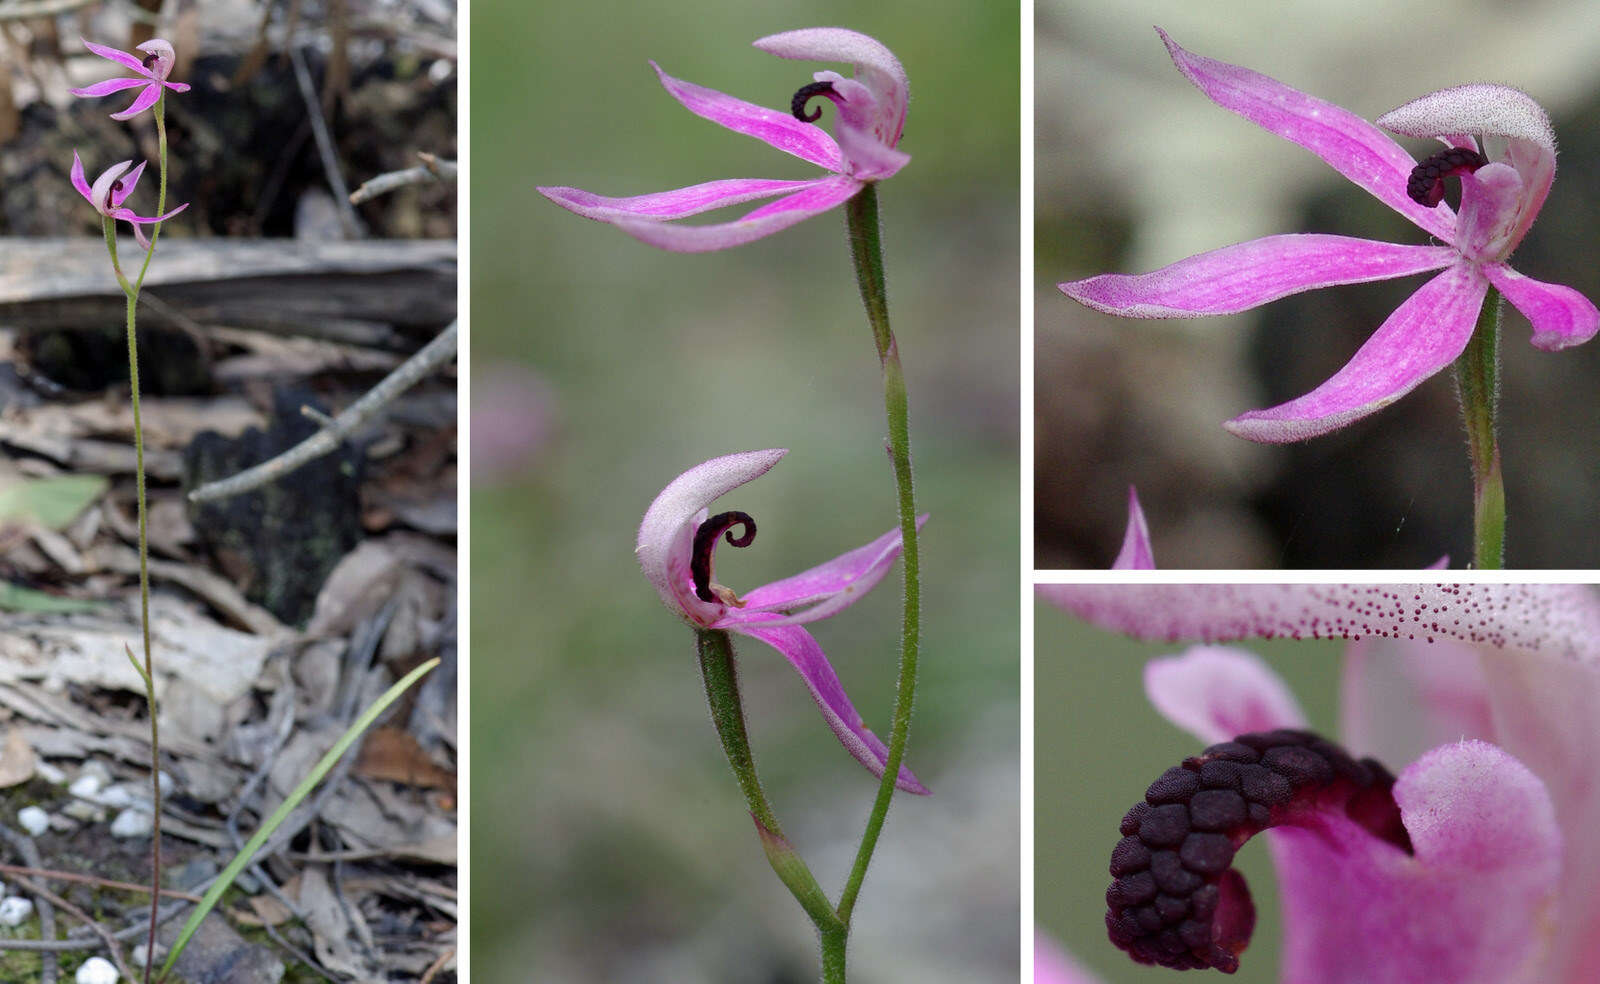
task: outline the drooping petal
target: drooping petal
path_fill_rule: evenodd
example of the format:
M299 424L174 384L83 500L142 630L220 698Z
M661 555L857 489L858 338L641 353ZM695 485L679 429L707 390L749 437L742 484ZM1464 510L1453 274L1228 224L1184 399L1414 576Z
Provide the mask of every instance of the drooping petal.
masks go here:
M145 68L141 59L135 55L89 41L85 39L81 39L88 50L99 56L116 62L148 79L153 77L151 71Z
M855 603L882 580L899 557L902 547L900 531L896 528L867 544L799 574L758 587L744 594L745 608L729 611L717 627L732 627L742 621L757 621L768 625L808 623L831 616ZM929 517L922 515L916 520L919 530ZM772 613L790 613L775 619Z
M1502 160L1517 169L1524 186L1524 194L1510 240L1512 249L1524 237L1547 197L1555 169L1555 137L1547 114L1531 96L1517 89L1503 85L1476 83L1449 88L1421 97L1377 118L1377 124L1398 133L1425 138L1470 134L1502 138L1504 153L1495 153L1494 140L1485 140L1484 148L1493 160Z
M190 84L178 82L163 81L162 85L166 88L174 92L183 93L190 90Z
M1101 980L1085 968L1062 947L1043 932L1035 930L1033 977L1034 984L1101 984Z
M151 82L146 78L124 77L117 77L93 84L86 87L68 89L71 94L82 97L102 97L126 89L141 86L148 86Z
M1285 682L1258 657L1240 649L1211 646L1194 646L1181 655L1153 660L1146 664L1144 675L1146 693L1153 706L1175 725L1196 736L1205 746L1230 741L1240 734L1270 731L1281 728L1305 728L1307 719Z
M787 112L765 108L717 91L671 77L652 61L652 65L667 91L694 114L737 132L752 136L776 148L834 172L841 172L844 168L843 158L837 143L823 129L796 119Z
M645 243L676 252L707 252L745 244L782 230L839 205L857 193L863 185L852 177L837 176L817 181L799 191L757 209L737 220L719 224L692 226L645 220L613 219L617 227Z
M120 187L111 190L109 196L109 205L113 208L120 208L124 202L133 192L148 162L142 160L138 165L121 178Z
M1248 412L1225 423L1226 429L1239 436L1266 443L1283 443L1318 436L1348 424L1389 405L1453 361L1463 351L1473 331L1489 283L1471 264L1461 263L1448 268L1419 289L1398 308L1340 371L1309 394L1272 408Z
M1553 351L1588 341L1600 328L1600 310L1584 295L1570 287L1542 282L1522 275L1505 264L1487 264L1482 267L1483 274L1532 324L1534 332L1531 342L1536 348Z
M127 208L115 209L112 213L112 217L138 225L147 225L166 221L187 208L189 203L183 203L163 215L146 217L135 214L132 210Z
M1151 273L1139 275L1108 274L1058 285L1065 294L1098 311L1125 317L1152 318L1192 317L1237 313L1302 291L1330 286L1387 279L1440 269L1455 261L1458 254L1449 247L1393 244L1340 236L1316 234L1292 234L1267 237L1192 256Z
M1134 487L1129 485L1129 518L1122 547L1112 566L1112 570L1150 570L1156 567L1147 524Z
M1259 73L1187 52L1157 28L1178 69L1214 103L1310 150L1343 175L1439 239L1451 243L1455 217L1445 205L1427 209L1406 195L1407 180L1416 161L1394 140L1371 123L1338 106L1310 96Z
M161 88L160 84L150 83L145 88L127 108L119 112L110 114L110 118L124 121L133 118L155 104L161 96Z
M848 751L876 776L882 777L887 757L887 747L864 723L850 701L821 648L805 629L796 625L781 625L744 622L728 626L733 630L759 639L781 652L801 676L829 727ZM896 780L896 787L907 792L925 795L929 792L903 764Z
M759 49L779 57L800 60L848 62L855 66L855 78L871 89L877 105L873 130L875 138L886 147L894 148L900 139L908 102L909 84L905 71L898 60L888 48L869 36L842 28L811 28L780 33L759 39L753 45Z
M1301 984L1410 984L1420 981L1449 981L1453 984L1540 984L1557 981L1541 966L1550 942L1549 916L1556 902L1562 862L1562 839L1545 785L1516 759L1495 746L1476 740L1436 748L1402 771L1392 791L1415 852L1411 855L1374 836L1339 813L1324 814L1315 828L1280 827L1270 831L1285 914L1283 979Z
M74 188L93 205L94 201L91 187L87 181L84 168L78 153L74 150L73 162L70 171L70 180Z
M718 497L763 475L786 454L786 449L772 449L724 455L695 466L673 480L653 501L642 520L637 539L636 556L643 571L667 607L694 624L708 625L720 615L723 606L702 602L694 595L689 568L693 536L700 512Z
M793 180L746 179L724 179L659 193L617 198L602 196L572 187L537 187L538 191L553 202L579 215L606 222L622 219L642 219L663 220L680 218L723 207L803 189L826 179Z

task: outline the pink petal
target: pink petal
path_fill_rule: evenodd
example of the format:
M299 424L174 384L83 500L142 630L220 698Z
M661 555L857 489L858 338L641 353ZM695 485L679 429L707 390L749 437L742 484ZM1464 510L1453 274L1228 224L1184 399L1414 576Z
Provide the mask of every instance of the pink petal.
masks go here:
M1085 968L1062 947L1042 931L1036 930L1034 940L1033 984L1101 984L1101 980Z
M1129 485L1129 518L1122 547L1112 566L1112 570L1150 570L1156 567L1147 524L1134 487Z
M676 79L668 75L655 63L651 62L666 90L693 113L734 131L755 137L776 148L834 172L843 171L843 158L833 138L816 126L798 120L785 111L772 110L746 102L720 92Z
M146 87L129 107L120 112L110 114L111 118L123 121L130 119L154 105L161 96L161 85L152 83Z
M1512 239L1523 194L1523 180L1510 165L1490 162L1473 173L1462 176L1462 199L1455 246L1471 260L1495 262L1503 260L1517 244Z
M769 625L808 623L831 616L855 603L882 580L899 557L902 547L900 531L896 528L871 542L804 572L754 589L744 594L745 608L730 610L717 627L734 627L740 621L757 621ZM919 530L929 517L922 515L916 520ZM771 616L773 612L793 613L776 619Z
M1157 27L1178 69L1214 103L1310 150L1343 175L1442 241L1453 242L1453 216L1445 205L1430 209L1412 200L1406 193L1407 181L1416 161L1395 141L1372 124L1345 109L1310 96L1257 72L1186 52Z
M821 648L805 629L799 626L743 623L730 626L733 630L761 640L781 652L801 676L828 725L846 749L874 775L882 777L888 749L866 726L850 701ZM895 787L907 792L923 795L930 793L906 767L902 766Z
M1373 756L1394 763L1410 761L1445 742L1466 737L1495 741L1489 690L1478 647L1451 639L1428 642L1364 639L1346 647L1340 700L1341 734L1352 754Z
M149 80L145 78L119 77L92 84L86 87L68 89L72 94L81 97L102 97L125 89L149 85Z
M110 210L109 200L112 186L132 165L132 161L128 160L113 165L101 173L95 180L91 188L90 195L91 203L103 214L109 214Z
M775 233L843 203L859 191L862 184L851 178L841 176L826 179L760 208L740 219L727 223L697 226L689 226L642 220L613 220L617 227L645 243L676 252L707 252L745 244Z
M1282 826L1271 832L1285 915L1283 979L1301 984L1413 984L1422 980L1462 984L1553 984L1541 965L1550 941L1549 918L1561 874L1562 840L1545 786L1520 762L1491 744L1470 740L1436 749L1402 771L1393 791L1414 849L1413 856L1375 837L1340 814L1324 813L1315 829Z
M142 60L138 56L92 42L85 39L81 39L88 50L99 56L116 62L148 78L152 77L150 72L144 66Z
M885 145L892 148L899 142L907 105L910 84L901 64L886 46L866 35L842 28L812 28L786 32L765 37L754 42L754 47L779 57L799 60L847 62L855 66L857 79L872 89L888 128L878 136Z
M1236 313L1306 290L1329 286L1386 279L1439 269L1457 260L1457 252L1448 247L1391 244L1339 236L1315 234L1292 234L1268 237L1199 254L1150 273L1139 275L1108 274L1058 285L1064 293L1087 306L1106 313L1126 317L1151 318L1192 317Z
M94 203L91 187L87 181L82 162L76 150L74 150L73 162L70 171L70 181L75 189L92 204Z
M190 90L190 85L186 83L163 81L162 83L166 88L175 92L182 93L186 92Z
M1531 342L1537 348L1554 351L1585 342L1594 336L1600 327L1600 312L1587 297L1570 287L1542 282L1522 275L1505 264L1487 264L1482 267L1483 274L1532 324L1534 332Z
M1189 648L1183 655L1153 660L1146 664L1144 676L1146 693L1153 706L1174 725L1188 731L1206 745L1230 741L1240 734L1306 726L1306 717L1285 682L1259 658L1242 650L1224 647L1198 646Z
M601 221L645 218L663 220L684 217L723 207L810 187L825 179L803 180L725 179L665 192L613 199L571 187L538 187L538 191L557 204L580 215Z
M1281 443L1315 437L1346 425L1387 406L1448 365L1463 351L1473 331L1488 285L1475 268L1465 263L1446 269L1407 299L1360 349L1346 366L1311 393L1273 408L1245 413L1224 424L1235 435L1266 443Z
M1423 641L1449 639L1525 653L1537 661L1577 664L1600 673L1600 603L1585 585L1505 584L1325 585L1317 584L1187 585L1124 584L1116 585L1040 585L1039 596L1106 629L1156 641L1230 642L1253 638L1375 638Z
M144 217L134 214L131 209L123 208L114 210L113 217L126 221L136 225L143 224L153 224L165 221L186 209L189 203L183 203L165 214L160 216Z
M638 530L636 556L644 573L668 608L695 624L710 625L722 612L722 606L701 602L692 592L689 569L693 535L702 511L715 499L767 473L787 452L784 448L724 455L695 466L674 479L650 505Z
M148 162L142 161L134 169L122 177L120 191L112 191L109 196L109 204L114 208L120 208L124 202L133 192Z

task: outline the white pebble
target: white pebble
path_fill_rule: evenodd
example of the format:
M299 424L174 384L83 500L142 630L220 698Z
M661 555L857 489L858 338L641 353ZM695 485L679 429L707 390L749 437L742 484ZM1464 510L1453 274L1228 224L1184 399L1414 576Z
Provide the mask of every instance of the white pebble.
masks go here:
M17 818L19 824L32 836L39 836L49 828L49 813L34 804L18 811Z
M145 966L146 960L146 943L140 943L133 948L131 955L132 960L135 965L141 967ZM155 950L157 960L163 959L167 952L167 948L161 944L157 942Z
M99 956L94 956L85 961L77 970L74 979L77 984L118 984L119 979L119 972L111 962Z
M134 838L151 836L153 826L151 814L138 809L127 809L118 814L110 826L110 832L114 837L125 838Z
M119 783L106 788L94 799L101 804L112 809L125 809L134 803L134 795L127 785Z
M9 896L0 901L0 924L9 927L19 926L31 916L34 906L30 900L17 896Z
M35 772L41 778L50 783L59 785L65 781L65 773L55 766L41 759L35 762Z

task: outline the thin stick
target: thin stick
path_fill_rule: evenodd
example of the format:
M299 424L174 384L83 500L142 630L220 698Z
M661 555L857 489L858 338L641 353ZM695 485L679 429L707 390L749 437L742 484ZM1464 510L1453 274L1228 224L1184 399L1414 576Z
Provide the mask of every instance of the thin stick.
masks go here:
M113 961L124 978L131 981L136 977L126 964L119 946L111 933L81 909L48 889L21 875L15 875L16 881L30 892L47 900L68 914L77 919L99 938L110 953ZM152 955L147 953L147 964Z
M331 191L340 209L339 213L347 234L353 238L363 237L361 222L349 201L349 193L338 164L332 139L304 59L298 46L290 44L289 53L297 83L306 106L313 133Z
M366 181L349 196L351 204L360 204L378 196L408 185L441 181L457 181L457 161L441 159L431 154L419 152L417 156L423 161L421 165L407 169L380 174Z
M331 424L283 453L233 476L206 484L190 492L187 498L193 502L213 501L256 489L337 448L340 441L367 421L381 409L455 355L459 322L453 321L435 338L360 398L332 419Z
M17 877L30 877L53 881L66 881L93 885L97 887L148 895L151 886L107 879L95 876L52 869L0 864L0 873L7 874ZM202 897L196 894L177 890L161 889L162 897L199 902Z

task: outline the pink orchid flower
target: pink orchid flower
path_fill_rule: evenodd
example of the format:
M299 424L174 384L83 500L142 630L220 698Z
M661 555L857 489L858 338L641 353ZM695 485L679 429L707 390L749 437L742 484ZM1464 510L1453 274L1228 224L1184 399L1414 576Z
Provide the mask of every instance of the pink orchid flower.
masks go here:
M1189 819L1227 840L1199 877L1218 887L1209 930L1170 950L1175 962L1189 952L1204 965L1226 966L1248 942L1252 921L1247 887L1227 864L1248 835L1266 827L1285 909L1282 980L1303 984L1397 984L1442 980L1458 984L1582 984L1600 979L1600 869L1600 789L1593 757L1594 736L1600 733L1600 600L1588 586L1486 585L1146 585L1041 587L1040 594L1103 627L1151 640L1221 642L1250 638L1347 638L1341 729L1347 753L1304 732L1305 716L1283 680L1250 653L1208 645L1147 665L1146 694L1165 717L1212 747L1159 778L1124 823L1125 838L1113 855L1110 903L1131 903L1107 923L1114 939L1127 939L1144 891L1137 875L1144 818L1174 802L1196 771L1205 790L1226 786L1225 772L1239 774L1251 819L1236 825L1216 812L1228 804L1188 801ZM1261 818L1239 763L1266 761L1278 745L1277 764L1298 757L1324 775L1291 779ZM1187 834L1175 869L1149 858L1157 905L1171 909L1179 936L1184 918L1172 899L1162 902L1164 882L1188 881ZM1166 943L1155 942L1143 955L1164 958ZM1397 778L1377 763L1399 767Z
M175 62L175 53L171 43L157 37L138 45L136 50L147 53L142 57L82 39L84 45L94 54L118 63L138 74L136 78L121 77L106 80L87 87L71 89L72 94L82 97L102 97L123 90L141 86L145 87L124 111L110 114L113 119L128 120L154 105L160 97L164 88L181 93L190 90L189 84L167 81Z
M725 630L753 637L778 650L801 676L828 725L847 750L876 776L883 776L888 748L863 722L818 643L801 625L832 616L858 601L887 574L902 550L898 529L819 566L740 595L714 581L714 554L719 537L736 547L749 546L756 534L755 521L750 515L735 511L709 516L709 503L768 472L787 452L782 448L725 455L695 466L672 481L652 503L640 524L636 552L641 567L667 607L696 628ZM904 791L921 794L929 791L903 766L895 784Z
M1448 149L1420 163L1376 126L1341 108L1247 69L1191 54L1158 30L1177 68L1214 103L1308 149L1444 245L1403 245L1321 234L1272 236L1204 253L1141 276L1109 274L1059 285L1068 296L1101 312L1142 319L1234 314L1309 289L1442 271L1403 302L1342 370L1311 392L1280 406L1244 413L1224 425L1238 436L1269 443L1296 441L1329 432L1385 407L1455 360L1466 347L1491 284L1531 321L1535 348L1557 350L1586 341L1600 329L1600 310L1572 288L1532 280L1505 263L1526 234L1548 193L1554 176L1555 146L1548 116L1526 93L1502 85L1472 84L1433 92L1380 117L1376 123L1410 137L1439 138ZM1459 176L1463 190L1459 215L1441 200L1446 176Z
M81 160L75 150L70 176L74 188L102 215L115 220L128 221L132 226L137 240L144 249L149 250L152 245L141 229L142 225L159 223L168 219L187 208L187 203L181 204L164 215L153 217L142 217L122 205L135 188L146 165L144 161L130 171L132 160L113 165L99 175L92 186L87 181Z
M909 161L909 156L897 150L907 109L908 80L898 60L883 44L865 35L841 28L812 28L771 35L753 43L757 48L782 58L853 63L857 74L851 79L832 71L816 71L813 82L796 92L789 111L771 110L669 76L652 62L664 88L691 112L736 132L744 133L831 172L828 176L805 180L733 179L714 181L671 191L626 198L609 198L571 187L539 187L544 196L578 214L614 225L645 243L676 252L703 252L729 248L759 239L844 203L868 183L892 176ZM673 225L668 222L722 207L782 195L732 222L701 226ZM837 141L813 123L821 110L807 111L807 104L815 97L830 99L838 109Z

